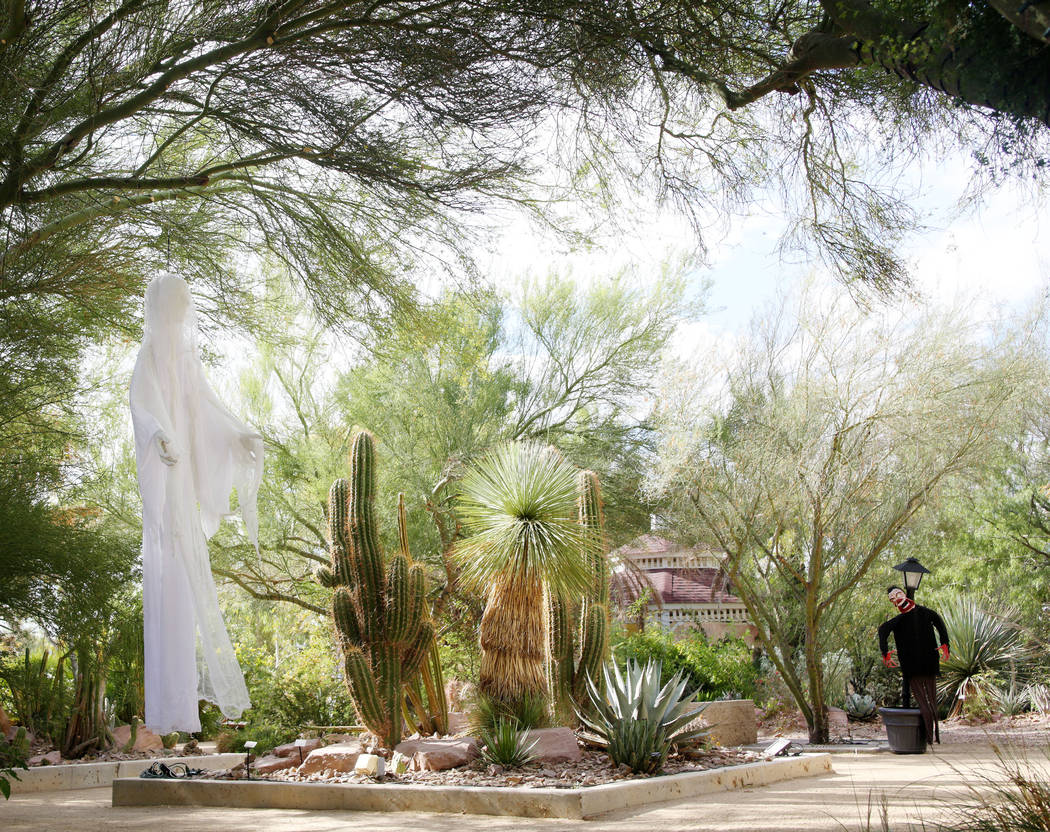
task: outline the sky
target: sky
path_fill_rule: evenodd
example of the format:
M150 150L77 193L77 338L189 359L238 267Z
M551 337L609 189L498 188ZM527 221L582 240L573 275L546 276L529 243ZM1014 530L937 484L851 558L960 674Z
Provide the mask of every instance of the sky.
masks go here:
M964 298L978 316L993 316L1003 310L1018 311L1047 289L1050 278L1050 229L1041 216L1045 208L1014 182L988 194L981 206L964 212L958 206L969 180L973 162L959 155L935 165L927 164L909 174L918 197L913 203L923 227L904 242L904 256L913 268L913 294L934 302L950 303ZM707 261L689 274L697 290L708 280L707 315L681 329L674 348L682 356L742 332L758 310L775 299L778 290L791 286L815 272L818 280L831 280L809 262L784 262L776 248L786 223L774 203L756 203L751 213L728 221L724 232L709 235ZM543 274L553 268L570 271L582 283L598 280L624 266L633 266L641 283L657 274L661 261L692 249L696 240L685 218L671 212L643 206L640 214L649 218L606 236L599 248L569 252L565 242L531 228L523 219L509 222L499 243L480 258L482 269L497 285L508 286L524 273Z

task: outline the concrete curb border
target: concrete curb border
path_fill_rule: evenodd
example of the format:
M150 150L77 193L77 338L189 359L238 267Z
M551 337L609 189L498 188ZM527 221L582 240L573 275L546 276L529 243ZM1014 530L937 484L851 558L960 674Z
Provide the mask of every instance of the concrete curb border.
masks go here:
M184 763L188 766L209 769L223 769L232 767L243 761L244 754L228 754L220 754L90 763L79 763L32 767L27 771L17 770L18 780L11 779L12 794L24 794L48 791L72 790L108 786L117 779L136 777L155 762L160 761L170 765L174 763Z
M832 772L830 755L820 753L696 772L575 789L470 787L382 784L336 784L260 781L168 780L114 779L111 804L115 807L166 805L248 808L450 813L550 818L588 819L607 812L644 806L649 804Z

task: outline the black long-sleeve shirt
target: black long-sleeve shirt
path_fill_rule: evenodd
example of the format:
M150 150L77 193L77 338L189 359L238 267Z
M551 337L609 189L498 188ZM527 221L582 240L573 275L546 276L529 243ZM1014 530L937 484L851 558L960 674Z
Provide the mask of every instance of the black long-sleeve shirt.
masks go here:
M891 633L894 637L898 659L903 674L907 676L939 675L939 664L937 635L942 645L949 645L947 630L940 616L935 611L917 604L913 609L906 613L902 613L880 625L878 632L880 652L884 656L888 651L888 638Z

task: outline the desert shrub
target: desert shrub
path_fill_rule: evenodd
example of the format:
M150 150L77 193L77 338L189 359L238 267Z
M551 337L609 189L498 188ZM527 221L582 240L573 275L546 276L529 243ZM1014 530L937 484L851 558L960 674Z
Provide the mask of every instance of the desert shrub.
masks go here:
M713 643L698 629L683 638L678 638L663 628L650 626L642 630L630 633L620 630L614 631L611 641L613 659L623 669L631 659L643 665L650 660L661 663L663 683L667 682L677 673L681 673L691 688L697 688L699 699L738 698L755 698L758 675L752 656L752 650L743 639L727 637Z
M330 635L322 627L305 632L299 641L275 650L272 646L257 644L237 644L237 656L244 672L252 707L245 717L253 724L277 726L299 730L306 725L348 725L356 723L356 716L342 677L342 671L332 651Z
M26 648L20 652L4 656L0 661L0 680L4 688L9 709L19 724L36 735L44 736L56 741L60 739L72 705L73 682L69 664L66 660L55 656L47 650L36 651Z
M29 752L29 745L24 727L20 727L12 741L0 737L0 792L7 800L10 796L11 790L10 781L20 779L16 770L28 770L27 760Z
M290 742L296 738L297 732L293 729L283 727L267 725L249 725L236 731L226 730L220 733L216 740L216 748L219 753L241 753L245 751L244 742L252 740L257 741L257 746L251 750L253 755L262 756L277 746Z

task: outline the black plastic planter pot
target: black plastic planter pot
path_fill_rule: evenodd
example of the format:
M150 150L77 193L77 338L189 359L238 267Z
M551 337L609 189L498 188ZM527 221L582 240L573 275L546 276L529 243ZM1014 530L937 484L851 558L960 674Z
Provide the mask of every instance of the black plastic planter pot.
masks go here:
M920 754L926 752L926 745L920 709L906 708L879 708L879 712L885 726L890 750L898 754Z

